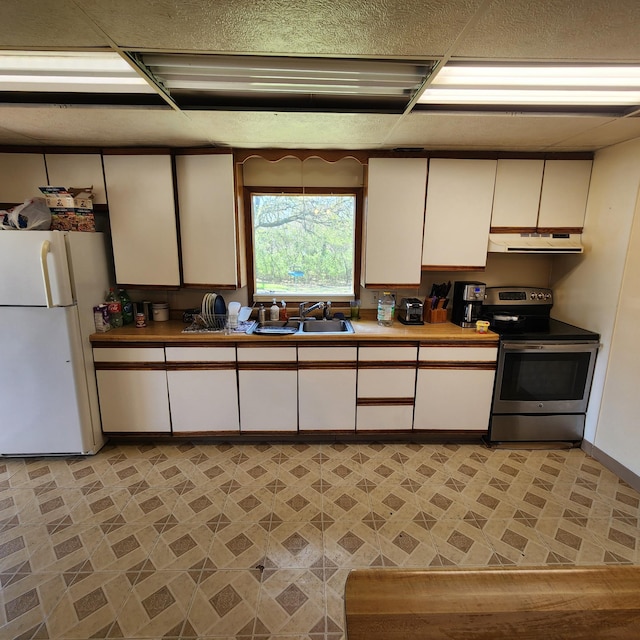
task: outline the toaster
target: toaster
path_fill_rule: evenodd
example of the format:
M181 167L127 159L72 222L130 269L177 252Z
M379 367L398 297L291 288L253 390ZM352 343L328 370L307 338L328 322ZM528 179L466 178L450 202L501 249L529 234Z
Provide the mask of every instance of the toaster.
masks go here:
M398 313L397 317L400 323L407 325L424 325L423 314L424 305L422 301L416 298L402 298L398 309Z

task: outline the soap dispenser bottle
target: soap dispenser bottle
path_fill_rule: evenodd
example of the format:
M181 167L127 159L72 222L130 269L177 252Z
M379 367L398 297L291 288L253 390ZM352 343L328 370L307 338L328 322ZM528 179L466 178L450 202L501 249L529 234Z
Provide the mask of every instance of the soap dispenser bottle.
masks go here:
M258 315L258 321L263 324L266 320L266 312L265 308L263 304L261 304L259 308Z
M280 309L277 304L276 300L274 297L272 306L270 308L270 320L273 321L279 321Z

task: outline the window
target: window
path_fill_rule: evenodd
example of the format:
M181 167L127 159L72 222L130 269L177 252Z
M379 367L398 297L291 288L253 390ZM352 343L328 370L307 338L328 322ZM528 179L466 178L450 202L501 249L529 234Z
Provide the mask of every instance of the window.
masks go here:
M257 299L274 297L279 298L313 297L324 299L353 297L356 278L356 216L358 196L356 191L337 193L326 189L311 193L280 192L276 193L251 191L251 202L253 233L253 248L254 294Z

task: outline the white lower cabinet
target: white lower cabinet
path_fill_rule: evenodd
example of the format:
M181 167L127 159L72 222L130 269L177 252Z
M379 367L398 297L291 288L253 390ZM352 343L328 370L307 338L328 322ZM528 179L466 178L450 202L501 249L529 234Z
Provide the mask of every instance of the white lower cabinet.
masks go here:
M260 431L281 432L297 432L298 414L296 346L249 346L239 345L237 350L239 399L241 432L256 432Z
M412 428L416 373L417 347L410 345L402 346L364 346L359 348L358 361L357 404L356 431L378 430L393 431L397 430L406 431Z
M298 381L299 425L300 431L310 430L327 431L353 431L355 427L356 401L356 377L357 347L299 347L298 352Z
M208 346L204 347L166 347L167 379L172 425L173 433L218 432L239 432L238 388L237 383L235 347L223 346Z
M104 433L171 432L171 424L164 357L164 349L160 347L120 347L116 348L94 348L93 352L94 358L102 424Z
M93 349L103 429L105 433L131 433L218 434L276 432L359 432L429 430L487 431L488 426L498 347L494 344L411 344L349 346L293 345L272 342L181 346L118 346L96 345Z
M448 430L487 431L489 421L497 355L497 347L492 344L485 347L438 347L420 346L416 391L414 422L414 430Z

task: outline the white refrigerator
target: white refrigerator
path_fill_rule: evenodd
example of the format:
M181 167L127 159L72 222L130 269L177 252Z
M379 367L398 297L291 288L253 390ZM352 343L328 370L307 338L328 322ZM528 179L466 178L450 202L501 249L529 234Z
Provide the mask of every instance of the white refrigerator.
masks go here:
M95 375L89 335L94 332L93 307L103 301L110 284L104 234L87 232L41 231L1 231L0 235L0 456L90 454L97 452L104 443L101 426Z

